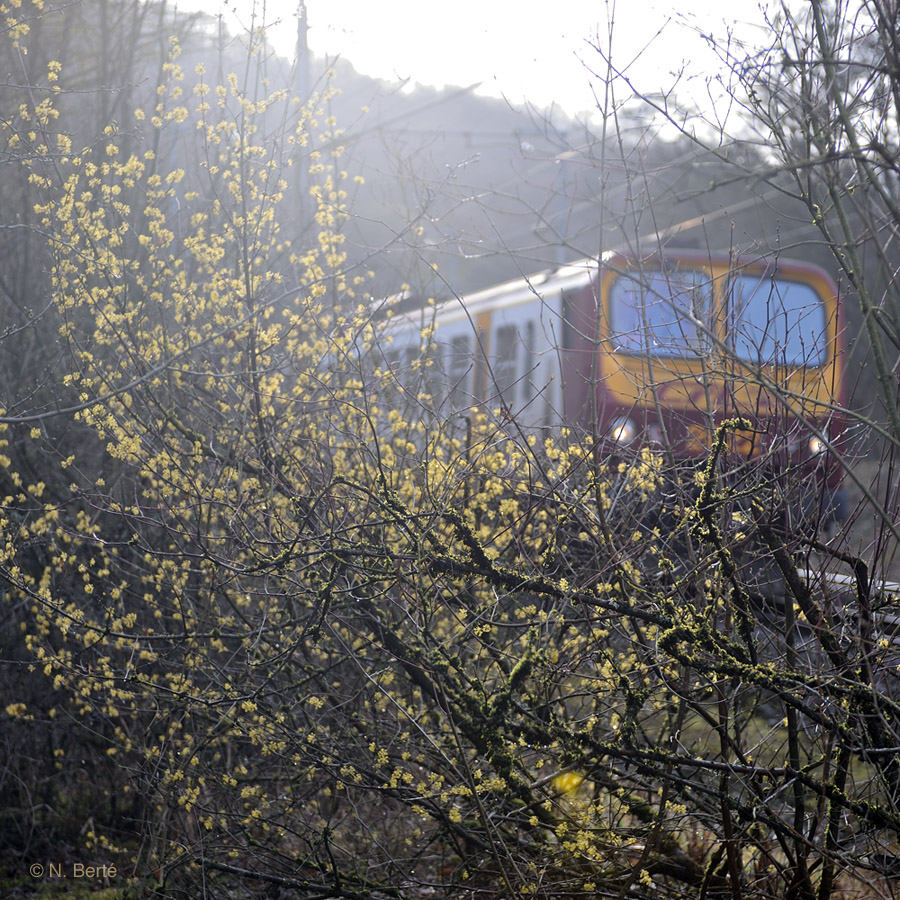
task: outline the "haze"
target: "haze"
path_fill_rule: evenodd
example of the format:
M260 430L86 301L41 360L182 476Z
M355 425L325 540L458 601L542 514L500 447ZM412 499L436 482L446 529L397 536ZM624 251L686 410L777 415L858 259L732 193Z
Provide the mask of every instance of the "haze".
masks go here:
M626 69L645 91L669 91L678 80L680 90L705 97L704 82L716 63L703 35L711 33L723 41L730 30L750 35L752 24L761 20L758 2L739 0L728 4L728 19L722 17L720 4L697 0L677 6L649 0L621 4L576 0L562 0L551 5L537 0L460 0L450 7L405 0L385 0L376 4L359 0L307 0L309 49L319 57L343 56L361 73L392 82L418 83L439 87L479 83L479 93L546 108L554 105L571 115L595 109L596 74L604 66L593 44L608 45L611 21L613 25L613 59L617 68ZM269 40L280 55L293 59L296 45L297 0L270 0L265 4L249 2L223 3L216 0L193 0L185 6L223 16L234 33L265 22Z

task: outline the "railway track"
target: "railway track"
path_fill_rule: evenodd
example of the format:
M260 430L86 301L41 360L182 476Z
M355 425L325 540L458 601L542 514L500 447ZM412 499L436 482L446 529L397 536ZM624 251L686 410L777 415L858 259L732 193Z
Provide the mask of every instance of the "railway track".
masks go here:
M874 578L870 583L869 598L872 610L872 621L877 631L876 639L883 637L895 645L900 646L900 582L893 582ZM826 600L839 601L843 598L852 598L854 611L856 606L857 581L853 575L808 569L798 569L798 573L808 587L813 591L820 591ZM842 618L847 625L848 610L843 609Z

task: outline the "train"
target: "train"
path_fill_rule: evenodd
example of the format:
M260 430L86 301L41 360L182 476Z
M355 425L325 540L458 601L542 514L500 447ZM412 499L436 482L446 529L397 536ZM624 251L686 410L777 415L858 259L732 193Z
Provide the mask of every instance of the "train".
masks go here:
M749 425L729 435L729 453L795 474L815 472L829 493L833 516L843 515L842 467L835 456L845 429L845 358L838 289L828 273L813 264L789 258L705 254L694 250L672 250L645 255L610 252L429 305L416 304L393 316L384 357L392 372L418 370L438 415L457 415L479 408L515 423L523 432L567 426L618 452L656 445L677 459L698 459L708 454L719 423L741 417ZM425 333L428 337L427 367L416 366Z

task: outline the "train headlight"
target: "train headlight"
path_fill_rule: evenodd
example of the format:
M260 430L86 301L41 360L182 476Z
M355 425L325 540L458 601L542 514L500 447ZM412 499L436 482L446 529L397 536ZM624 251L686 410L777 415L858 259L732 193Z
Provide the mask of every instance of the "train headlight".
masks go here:
M825 441L818 437L814 436L809 439L808 448L811 456L817 456L825 452L827 448Z
M628 444L635 438L637 431L635 424L631 419L622 417L614 420L611 425L609 431L610 437L616 442L620 444Z

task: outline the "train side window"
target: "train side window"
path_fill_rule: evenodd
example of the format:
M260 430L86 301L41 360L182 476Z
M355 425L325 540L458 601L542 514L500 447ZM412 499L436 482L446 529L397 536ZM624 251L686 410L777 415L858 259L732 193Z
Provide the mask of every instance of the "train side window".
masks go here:
M536 332L534 320L528 320L525 325L523 351L523 368L522 372L523 382L522 390L524 403L530 401L535 395L534 373L535 365L535 340Z
M428 346L426 354L422 356L423 378L423 389L430 399L431 408L438 410L446 396L446 378L444 370L444 361L445 345L435 340Z
M384 396L387 402L392 405L398 405L405 401L411 394L417 393L415 371L412 363L418 356L417 348L411 345L397 347L397 345L383 351L383 358L385 374L385 381L383 382Z
M656 271L623 275L613 284L610 296L610 315L612 336L616 349L629 353L668 356L694 356L706 354L710 344L705 325L709 320L711 305L711 282L708 275L700 271L686 271L672 272Z
M741 275L733 278L730 284L734 350L739 357L755 362L802 366L819 366L824 362L827 338L824 304L811 286L765 275Z
M515 386L518 374L517 355L519 340L517 325L510 324L500 326L496 331L494 337L494 349L492 367L493 371L494 385L500 399L509 406L514 400Z
M447 370L450 392L450 404L455 409L461 409L470 404L471 396L469 384L473 361L472 351L469 336L462 334L452 338L449 348L447 363Z
M383 351L384 371L395 388L399 380L402 357L402 350L396 347L392 347Z

